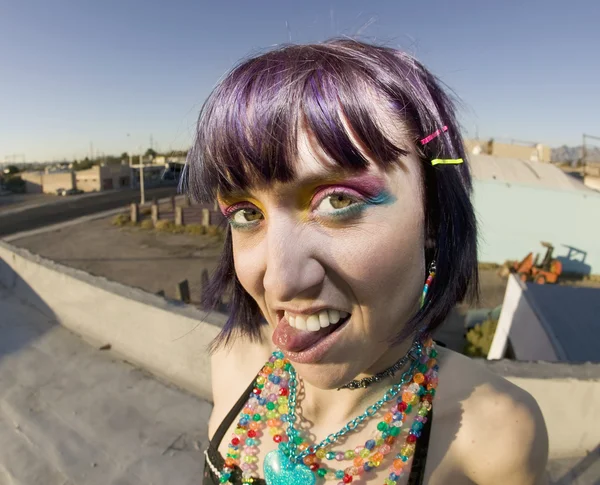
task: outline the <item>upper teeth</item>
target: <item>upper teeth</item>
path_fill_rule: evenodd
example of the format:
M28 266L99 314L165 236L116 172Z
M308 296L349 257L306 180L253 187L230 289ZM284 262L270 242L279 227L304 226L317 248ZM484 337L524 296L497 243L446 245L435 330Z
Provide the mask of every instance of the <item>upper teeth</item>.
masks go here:
M289 315L288 312L284 312L284 315L290 326L302 330L313 331L317 331L328 326L331 324L336 324L341 320L345 319L349 314L346 312L335 310L324 310L308 316L296 315L298 316Z

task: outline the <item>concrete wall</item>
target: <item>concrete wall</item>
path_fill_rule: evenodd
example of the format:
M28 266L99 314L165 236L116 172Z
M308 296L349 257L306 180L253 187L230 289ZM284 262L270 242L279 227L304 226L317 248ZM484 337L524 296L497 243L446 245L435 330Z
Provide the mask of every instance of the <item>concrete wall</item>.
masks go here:
M21 172L20 176L25 182L25 189L26 193L43 193L43 172Z
M600 191L600 176L589 175L585 175L584 178L584 184L592 189Z
M131 168L127 165L119 164L121 165L109 165L101 166L101 174L103 189L107 191L107 180L111 180L108 184L114 189L129 187L131 183Z
M529 146L523 145L499 143L493 140L490 154L494 156L512 158L516 158L526 160L534 160L546 162L550 162L550 148L543 145Z
M467 153L471 154L475 153L477 154L482 153L499 157L522 159L523 160L534 160L548 163L551 159L551 148L542 144L532 145L500 143L493 140L469 139L465 139L464 142Z
M562 261L564 270L583 273L600 273L600 227L598 216L600 212L600 194L534 188L494 181L474 181L474 196L473 200L479 222L480 236L479 261L502 263L508 259L520 260L531 251L541 252L545 249L540 246L540 241L548 241L555 246L554 255Z
M58 189L64 189L68 190L75 187L75 177L73 172L69 171L70 172L45 173L43 176L43 189L44 193L55 194Z
M544 361L555 362L561 360L561 355L549 336L542 321L543 317L537 310L534 305L527 296L527 286L514 275L510 275L496 332L487 359L503 359L509 341L514 352L516 360L533 361Z
M139 290L48 261L0 241L0 283L8 288L25 300L42 301L45 308L50 308L59 322L70 330L99 345L110 343L113 350L122 355L125 359L207 399L211 399L210 363L207 348L208 343L215 337L225 321L225 316L218 314L209 315L192 307L164 299Z
M85 192L100 191L101 189L101 183L100 166L95 166L89 169L78 171L76 173L76 183L77 189L81 190Z
M528 392L536 399L544 416L549 435L551 459L582 456L597 447L600 442L600 426L596 426L600 419L600 363L576 364L504 361L486 361L486 366L491 370L501 375Z

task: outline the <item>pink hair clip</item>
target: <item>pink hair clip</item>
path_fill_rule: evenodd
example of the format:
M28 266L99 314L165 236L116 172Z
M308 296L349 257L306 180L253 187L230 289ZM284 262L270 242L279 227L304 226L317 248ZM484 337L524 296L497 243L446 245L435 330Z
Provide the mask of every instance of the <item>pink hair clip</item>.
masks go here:
M422 139L421 138L420 142L423 146L438 136L443 132L449 131L447 126L444 126L440 129L439 129L433 133Z

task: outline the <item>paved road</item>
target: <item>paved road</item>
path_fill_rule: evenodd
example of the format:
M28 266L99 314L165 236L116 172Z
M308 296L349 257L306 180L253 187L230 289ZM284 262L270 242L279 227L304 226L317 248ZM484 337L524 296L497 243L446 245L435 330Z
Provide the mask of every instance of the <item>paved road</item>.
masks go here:
M207 422L211 408L210 404L158 381L146 373L119 360L108 351L102 351L86 343L56 323L50 310L40 301L21 301L7 288L0 285L0 485L197 485L202 482L203 450L207 444Z
M62 222L79 217L126 206L131 203L139 201L139 190L122 190L96 194L90 197L80 197L65 201L61 201L55 204L48 204L14 212L0 213L0 237L49 225ZM176 186L154 188L146 190L146 199L169 197L176 194Z

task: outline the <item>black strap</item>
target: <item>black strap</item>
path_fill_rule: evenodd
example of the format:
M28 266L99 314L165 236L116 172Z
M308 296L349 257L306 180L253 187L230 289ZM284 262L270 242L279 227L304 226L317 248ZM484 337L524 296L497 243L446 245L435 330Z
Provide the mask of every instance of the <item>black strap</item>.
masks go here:
M427 454L430 437L431 426L433 418L433 410L431 410L428 415L428 419L424 426L420 437L417 441L414 454L409 477L407 485L422 485L424 482Z
M219 426L210 442L210 446L216 450L220 445L223 438L232 423L238 416L248 400L255 385L255 379L253 379L249 386L240 397L236 403L226 416Z

